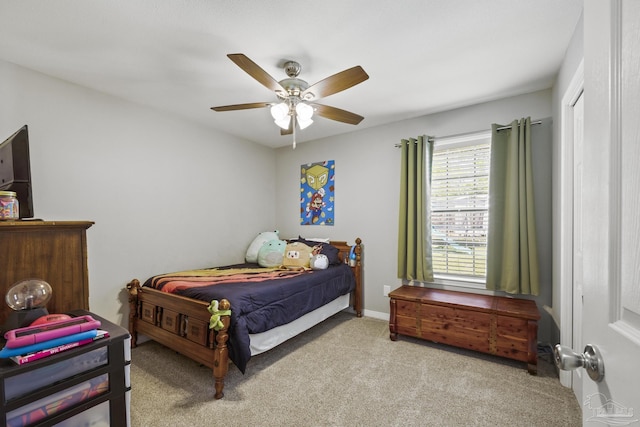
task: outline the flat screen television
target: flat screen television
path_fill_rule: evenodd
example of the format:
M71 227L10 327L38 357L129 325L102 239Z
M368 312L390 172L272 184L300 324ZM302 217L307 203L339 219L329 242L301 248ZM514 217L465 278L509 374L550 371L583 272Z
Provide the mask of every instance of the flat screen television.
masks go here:
M32 194L29 147L28 126L24 126L0 144L0 191L12 191L16 192L19 206L19 213L20 219L30 218L34 217Z

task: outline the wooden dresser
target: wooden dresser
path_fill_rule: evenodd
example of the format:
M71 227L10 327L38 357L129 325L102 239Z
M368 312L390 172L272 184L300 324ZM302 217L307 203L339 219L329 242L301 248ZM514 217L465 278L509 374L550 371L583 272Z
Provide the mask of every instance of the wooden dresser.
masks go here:
M535 301L529 300L450 291L405 285L390 293L390 339L396 341L399 334L415 337L521 361L527 363L529 373L537 374L537 323L540 317Z
M0 221L0 297L0 325L4 323L11 310L3 301L8 289L18 281L30 278L42 279L50 284L53 290L52 298L47 305L48 313L62 313L79 309L89 310L89 306L86 231L94 223L86 221Z

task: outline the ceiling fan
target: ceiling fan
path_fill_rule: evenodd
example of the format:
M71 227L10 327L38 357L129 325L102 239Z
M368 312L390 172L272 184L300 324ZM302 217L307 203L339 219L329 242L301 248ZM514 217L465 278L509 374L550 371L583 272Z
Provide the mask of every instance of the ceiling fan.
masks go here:
M325 118L353 125L358 124L365 118L357 114L334 107L316 103L315 100L340 92L356 85L370 78L361 66L355 66L326 78L312 85L297 77L301 69L300 64L294 61L287 61L283 68L288 77L278 82L253 61L243 54L228 54L227 56L237 65L264 86L275 92L279 102L260 102L211 107L215 111L228 111L270 107L271 113L275 123L281 128L281 135L293 134L293 149L296 144L295 138L296 128L303 129L309 126L313 122L312 117L314 113Z

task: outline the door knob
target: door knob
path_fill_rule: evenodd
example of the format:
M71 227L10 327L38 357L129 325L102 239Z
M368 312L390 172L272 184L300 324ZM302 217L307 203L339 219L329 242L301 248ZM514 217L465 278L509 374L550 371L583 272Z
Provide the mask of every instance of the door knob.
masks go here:
M582 354L576 353L570 348L557 344L554 349L554 355L556 366L562 370L573 370L582 367L586 369L589 376L594 382L600 382L604 377L604 363L600 353L595 345L587 344Z

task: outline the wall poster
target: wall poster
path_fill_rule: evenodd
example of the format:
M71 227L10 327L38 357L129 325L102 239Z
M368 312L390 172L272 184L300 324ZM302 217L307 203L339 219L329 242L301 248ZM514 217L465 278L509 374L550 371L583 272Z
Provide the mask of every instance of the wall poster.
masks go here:
M301 204L300 208L301 216L300 221L301 225L323 225L334 226L334 202L335 180L335 160L329 160L327 161L312 163L301 165L300 186L300 198Z

